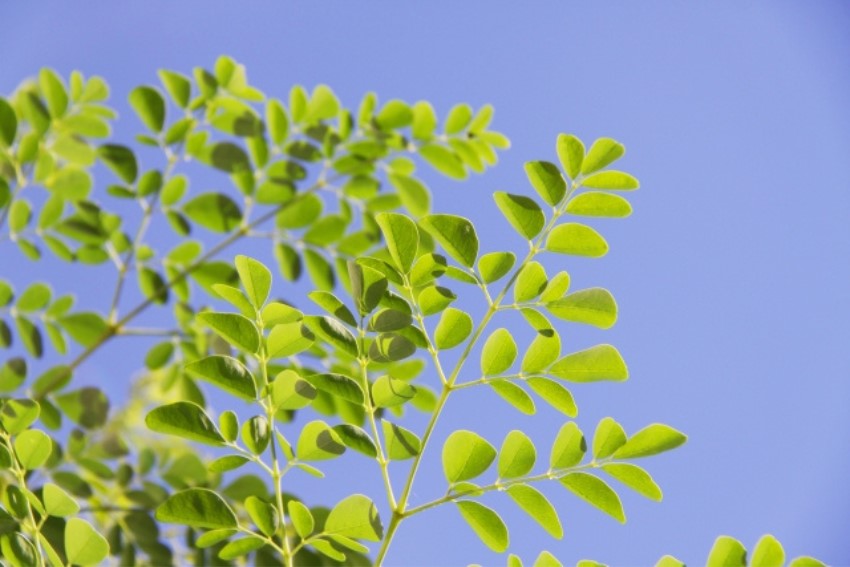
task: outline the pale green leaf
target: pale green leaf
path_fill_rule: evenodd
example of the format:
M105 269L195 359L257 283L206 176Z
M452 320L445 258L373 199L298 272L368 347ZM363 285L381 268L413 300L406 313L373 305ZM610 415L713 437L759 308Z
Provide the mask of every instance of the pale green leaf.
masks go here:
M305 379L309 382L316 388L331 395L351 402L359 405L363 404L365 397L364 393L359 383L345 375L339 374L325 373L305 376Z
M383 213L376 216L376 220L382 231L390 253L397 267L404 273L409 273L417 254L419 243L419 234L415 223L405 215L394 213Z
M252 354L256 353L259 349L261 342L260 334L256 326L252 321L240 314L205 312L197 315L199 320L232 345L247 353Z
M316 388L310 383L299 376L295 371L287 369L277 374L272 383L272 401L276 409L286 409L290 410L299 409L307 406L316 398L317 392Z
M378 378L372 385L371 391L374 404L378 407L392 407L401 405L413 399L416 394L416 389L405 381L395 379L387 375Z
M536 460L536 450L534 445L530 439L522 432L518 430L513 430L508 433L503 442L499 452L498 469L499 477L508 479L523 476L529 473L532 469Z
M785 552L780 542L770 534L766 534L760 538L753 550L749 565L752 567L782 567L785 563Z
M716 539L706 562L706 567L746 567L747 563L746 557L747 553L745 548L742 543L728 536L721 536Z
M516 502L519 507L527 513L554 538L560 539L564 536L562 526L556 510L546 497L540 492L531 486L523 484L511 485L507 490L508 495Z
M575 179L580 174L585 154L585 148L580 139L573 135L569 134L560 134L557 139L557 143L556 148L559 159L564 170L571 179Z
M562 563L553 555L549 552L544 550L539 553L532 567L563 567ZM580 560L576 567L605 567L594 565L592 566L582 565Z
M185 365L186 372L193 377L205 380L241 398L248 400L253 400L257 398L257 393L255 381L249 370L238 360L230 356L214 355Z
M421 451L421 441L416 434L398 425L385 420L381 420L381 424L386 446L387 455L390 460L404 460L415 457Z
M273 537L277 530L279 516L274 506L254 496L250 496L244 502L245 508L254 523L260 530L264 534L269 537Z
M462 103L456 105L451 108L445 120L444 131L447 135L453 135L462 132L469 124L472 118L472 109L468 104Z
M572 492L592 505L616 519L621 523L625 523L626 519L619 496L604 481L590 474L581 472L573 472L561 478L560 482Z
M356 494L346 498L337 504L331 511L326 520L324 532L330 534L340 535L357 539L362 539L370 541L380 541L383 536L383 529L377 508L373 502L366 496L360 494Z
M193 402L181 401L155 408L146 415L145 422L150 429L156 432L180 437L194 441L212 445L223 445L225 441L210 418L206 414L202 408Z
M606 463L601 465L602 470L611 476L647 498L656 501L661 501L663 496L661 489L655 482L649 473L640 467L629 463Z
M495 375L503 373L510 368L516 359L518 353L516 344L508 329L501 328L494 331L487 339L482 349L481 356L481 371L483 375Z
M599 138L592 144L590 149L585 156L581 166L581 174L586 175L590 174L605 167L620 158L625 152L624 146L615 140L608 138Z
M531 377L525 381L534 392L553 407L562 413L570 417L577 417L578 409L570 391L560 384L553 380L543 377Z
M445 214L427 215L420 220L420 226L428 233L435 238L450 256L465 266L472 267L477 257L479 244L475 229L470 221L462 217Z
M555 227L548 235L545 246L547 250L557 253L590 257L602 257L608 252L608 245L603 237L591 227L576 223L566 223Z
M212 231L223 233L228 232L238 227L242 220L242 213L238 205L228 196L222 193L204 193L188 201L183 207L183 211L190 220Z
M607 380L616 381L622 381L628 379L628 370L624 361L615 347L606 344L602 344L567 355L556 362L549 371L552 375L565 380L576 382L591 382Z
M585 437L582 432L574 422L569 422L562 426L558 433L551 449L550 458L550 468L554 470L573 467L581 462L587 449Z
M259 310L268 298L271 287L272 277L270 270L260 262L252 258L238 254L235 259L235 266L247 295L255 309Z
M546 308L555 316L563 320L580 323L589 324L604 329L610 328L617 320L617 305L615 299L608 290L599 287L586 289L571 293L561 298L546 304Z
M488 382L492 389L502 398L518 410L527 415L532 415L536 413L536 407L533 400L523 388L512 382L507 380L493 380Z
M612 170L595 173L586 177L582 181L582 186L596 189L609 190L634 190L639 188L639 183L637 179L628 173Z
M42 489L42 499L44 503L45 511L48 515L60 517L72 516L78 512L80 508L79 504L61 488L55 484L51 483L45 483Z
M647 426L634 434L614 453L614 457L620 459L629 459L650 456L673 449L687 442L687 436L675 429L664 424L656 423Z
M518 303L529 301L540 295L547 286L548 278L544 267L539 263L535 261L531 261L524 265L518 275L514 287L514 300Z
M313 531L315 525L315 521L309 508L299 501L295 500L290 500L287 505L290 518L295 529L298 534L302 539L306 539Z
M685 563L681 561L670 555L665 555L658 560L653 567L685 567Z
M52 118L56 119L62 117L65 113L68 107L68 94L62 81L54 70L46 68L42 68L39 74L39 85L46 101L49 112Z
M540 332L536 334L534 339L527 349L522 362L521 367L522 372L528 374L538 373L543 371L555 362L560 354L561 348L560 336L553 329L545 332Z
M129 97L130 104L144 124L153 132L160 132L164 126L165 118L165 102L162 96L156 89L146 86L141 86L133 90Z
M494 195L495 202L504 216L519 234L528 240L532 239L542 230L545 223L545 217L539 205L533 199L523 196L496 191Z
M11 435L16 435L27 429L40 416L40 406L36 401L26 398L21 399L11 399L4 402L0 411L0 423L5 431Z
M110 551L109 542L93 526L86 521L79 518L71 518L66 523L64 532L65 552L68 564L82 565L82 566L99 564L106 559Z
M620 424L610 417L606 417L599 421L594 435L593 444L593 455L595 459L603 459L610 456L626 442L627 438L625 432Z
M156 519L161 522L182 524L197 528L212 529L229 529L238 527L238 522L235 514L225 501L214 491L203 488L191 488L173 494L157 507L155 514Z
M25 470L34 470L39 468L44 465L47 461L53 448L53 443L50 437L42 431L34 429L30 429L22 432L14 438L14 447L15 453L20 464Z
M306 424L303 428L296 445L296 454L300 460L309 461L316 461L336 458L345 452L345 447L339 435L323 421L316 420Z
M478 270L484 283L491 283L496 281L505 276L513 267L516 261L516 256L510 252L494 252L482 255L478 261Z
M566 193L567 187L566 183L559 169L554 164L544 161L533 161L525 163L525 171L529 181L535 190L546 203L552 206L556 206L563 198Z
M428 144L419 148L419 153L424 160L436 170L448 177L459 180L463 180L467 177L467 173L462 161L454 152L442 146L433 144Z
M267 354L270 359L274 359L287 357L295 355L309 348L314 342L315 336L310 329L300 322L293 322L275 325L272 329L267 339Z
M576 196L569 201L566 207L566 212L574 215L596 217L623 218L632 214L632 208L629 202L624 198L619 195L599 192L587 192Z
M502 553L509 547L509 537L507 528L498 514L489 508L477 502L471 501L460 501L456 503L463 517L485 545L495 552Z
M445 350L455 347L462 343L472 333L473 323L472 319L466 312L450 307L443 311L439 322L434 332L434 338L436 349Z
M473 432L465 430L458 430L451 433L445 442L442 452L442 460L444 473L448 482L453 483L472 479L484 473L491 465L497 454L495 448L488 442L480 436Z
M258 536L251 536L235 539L227 543L218 553L218 557L226 561L233 560L248 554L266 545L267 540Z

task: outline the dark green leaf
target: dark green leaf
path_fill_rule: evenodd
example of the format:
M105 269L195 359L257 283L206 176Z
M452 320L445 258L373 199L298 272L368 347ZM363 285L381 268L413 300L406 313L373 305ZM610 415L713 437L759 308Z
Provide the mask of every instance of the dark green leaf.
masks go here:
M216 355L197 360L186 365L185 369L188 374L196 378L208 381L226 391L246 400L255 400L257 396L256 383L249 370L238 360L230 356Z
M223 445L225 441L210 418L206 414L202 408L193 402L177 402L156 408L147 414L145 421L148 428L159 433L176 436L211 445Z

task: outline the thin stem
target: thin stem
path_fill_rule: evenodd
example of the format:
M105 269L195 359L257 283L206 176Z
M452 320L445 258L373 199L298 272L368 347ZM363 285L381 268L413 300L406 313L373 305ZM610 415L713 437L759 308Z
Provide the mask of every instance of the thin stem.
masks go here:
M0 431L0 440L5 445L11 456L11 469L17 481L19 488L25 491L29 491L26 481L26 470L21 467L10 436ZM37 567L44 567L44 554L39 536L40 532L41 524L36 522L31 503L26 502L27 514L27 521L22 524L30 530L36 552Z

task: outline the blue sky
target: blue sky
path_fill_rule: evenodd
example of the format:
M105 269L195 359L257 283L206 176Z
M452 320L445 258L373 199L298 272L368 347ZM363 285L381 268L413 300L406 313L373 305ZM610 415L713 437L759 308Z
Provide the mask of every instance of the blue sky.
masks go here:
M371 89L383 98L428 99L443 113L456 101L496 106L495 127L509 135L514 145L495 169L462 185L432 177L436 209L472 217L488 250L517 246L489 197L492 190L528 191L521 163L531 159L554 159L554 139L562 131L583 137L614 136L629 148L621 166L641 178L642 189L630 197L636 213L624 222L598 223L612 247L606 258L591 262L563 261L577 287L608 286L620 304L620 320L613 330L566 329L564 337L578 348L598 341L616 344L631 365L629 383L575 389L581 411L578 423L589 433L601 417L613 415L631 432L654 420L669 423L691 435L686 447L645 463L666 492L661 505L623 494L629 521L624 527L551 487L565 526L566 537L557 543L515 511L505 497L490 499L512 526L512 549L530 562L538 549L547 548L567 563L586 557L617 565L646 565L668 552L698 565L719 533L732 535L751 545L765 531L777 535L790 555L808 553L834 564L849 564L850 477L850 354L847 325L850 308L850 185L846 168L850 154L850 34L850 7L839 1L528 3L247 3L243 5L187 1L176 3L55 2L51 4L6 3L0 40L0 92L7 93L42 66L102 75L112 84L114 102L126 115L116 133L128 139L137 129L124 101L133 85L155 82L158 67L187 71L227 53L246 65L251 81L270 94L283 97L292 84L329 83L348 105L354 105ZM404 523L388 559L392 565L503 564L477 541L454 510L445 507ZM528 419L489 395L452 401L440 434L460 427L476 429L496 443L508 429L523 428L545 445L562 421L550 411ZM101 306L85 289L87 271L26 262L4 242L2 275L14 269L19 282L62 276L70 289L79 289L89 307ZM99 355L84 368L82 380L121 382L142 360L128 364L129 342L125 352ZM417 495L424 500L439 493L441 480L434 450ZM303 490L325 488L305 481Z

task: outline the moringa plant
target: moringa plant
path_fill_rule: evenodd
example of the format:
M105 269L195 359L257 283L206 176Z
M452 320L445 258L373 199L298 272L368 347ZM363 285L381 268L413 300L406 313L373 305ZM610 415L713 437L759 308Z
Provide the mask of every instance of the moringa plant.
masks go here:
M440 506L454 507L485 547L499 554L510 551L509 531L498 512L480 501L487 492L503 493L504 506L516 505L555 540L565 535L558 513L544 492L561 487L620 522L626 522L618 488L660 501L662 491L637 461L684 444L685 434L657 422L629 434L613 418L604 418L587 437L576 421L578 406L568 385L627 380L628 370L618 350L608 343L563 353L558 327L576 323L607 329L617 321L617 304L607 289L575 286L562 266L565 256L603 257L609 248L604 237L580 219L628 217L633 209L621 193L639 188L635 176L609 167L624 155L623 144L604 137L586 147L575 135L558 136L554 159L524 165L533 194L494 193L495 204L517 236L515 250L482 250L472 219L432 211L430 192L417 169L421 166L458 181L494 165L509 140L490 128L493 108L456 104L440 123L430 103L392 100L381 105L371 92L355 111L343 107L329 87L292 88L286 105L249 85L243 66L223 56L211 72L197 67L191 76L160 70L160 86L140 86L128 100L144 129L132 145L111 140L115 111L105 104L110 91L103 79L74 72L65 80L47 68L0 102L0 222L4 280L0 280L0 344L8 355L0 368L0 554L7 565L360 565L410 562L392 555L391 543L407 519ZM465 428L441 437L434 433L450 400L463 389L491 390L506 401L505 411L533 414L541 401L564 416L558 431L512 431L497 441ZM85 362L105 348L130 350L117 337L148 337L143 371L132 378L131 396L110 401L105 390L85 383ZM295 492L291 480L303 474L321 478L344 453L345 465L374 472L384 490L330 501L323 493ZM17 263L42 257L90 268L92 293L79 309L73 296L61 293L62 281L21 283ZM746 565L748 553L737 540L721 536L708 556L710 565ZM420 464L440 460L446 490L413 498ZM784 564L784 550L767 535L755 545L749 564L763 566ZM227 253L251 239L270 243L234 257ZM529 565L561 565L552 553L543 550ZM799 567L821 564L805 556L790 563ZM658 565L683 565L666 555ZM523 565L516 555L507 556L508 566ZM214 183L229 190L203 190Z

